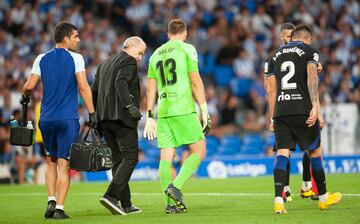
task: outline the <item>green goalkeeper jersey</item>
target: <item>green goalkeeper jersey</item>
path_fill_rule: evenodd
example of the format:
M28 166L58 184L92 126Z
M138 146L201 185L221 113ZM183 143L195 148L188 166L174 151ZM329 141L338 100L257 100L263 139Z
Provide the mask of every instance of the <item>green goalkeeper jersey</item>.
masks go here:
M195 104L192 92L191 83L189 77L189 72L198 72L198 62L196 49L191 45L178 40L171 40L158 48L150 57L148 71L148 78L154 78L157 80L158 90L158 117L170 117L188 114L196 112Z

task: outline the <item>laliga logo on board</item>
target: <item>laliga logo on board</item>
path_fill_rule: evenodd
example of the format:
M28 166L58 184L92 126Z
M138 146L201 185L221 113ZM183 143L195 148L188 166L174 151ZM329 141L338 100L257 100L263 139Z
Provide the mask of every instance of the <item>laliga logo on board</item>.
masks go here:
M228 177L226 165L223 162L219 161L211 161L207 167L207 171L210 178L219 179L223 179Z
M289 94L284 94L284 92L280 92L282 93L278 96L278 101L291 100L291 98Z

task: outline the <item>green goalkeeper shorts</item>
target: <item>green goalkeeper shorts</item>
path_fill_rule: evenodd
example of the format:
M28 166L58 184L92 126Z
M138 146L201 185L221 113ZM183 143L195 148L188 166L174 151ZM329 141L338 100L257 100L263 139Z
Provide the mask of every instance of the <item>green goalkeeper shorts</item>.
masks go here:
M180 146L184 144L190 144L198 142L200 140L205 138L202 129L200 122L196 113L192 113L192 114L176 116L173 117L159 118L157 122L157 138L159 148L174 148Z

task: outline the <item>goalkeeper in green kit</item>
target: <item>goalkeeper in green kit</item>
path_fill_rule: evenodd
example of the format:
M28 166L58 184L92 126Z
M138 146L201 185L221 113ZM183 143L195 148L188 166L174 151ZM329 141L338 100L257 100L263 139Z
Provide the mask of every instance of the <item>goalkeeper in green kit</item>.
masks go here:
M166 213L179 213L186 212L186 207L181 190L186 181L193 175L206 155L205 134L211 129L211 123L207 107L203 83L199 74L198 65L197 52L193 46L184 42L186 38L187 34L186 24L180 19L172 19L168 25L168 33L169 41L161 46L154 52L149 60L148 77L147 102L147 118L144 133L144 137L150 140L158 139L158 146L161 151L160 155L159 174L162 191L165 193L166 209ZM175 148L184 144L188 144L190 151L190 155L184 162L177 177L173 181L171 173L172 161L176 153ZM200 106L202 123L200 123L195 107L194 96L196 101ZM155 120L154 108L157 92L158 94L158 105L157 124Z

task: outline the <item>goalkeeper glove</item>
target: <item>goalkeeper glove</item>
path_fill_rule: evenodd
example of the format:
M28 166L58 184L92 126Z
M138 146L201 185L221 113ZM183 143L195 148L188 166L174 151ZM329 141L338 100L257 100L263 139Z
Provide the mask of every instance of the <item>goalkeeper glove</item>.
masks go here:
M208 112L207 104L205 103L201 105L200 106L202 122L202 130L205 135L210 131L212 123L211 125L211 119Z
M146 138L150 140L153 140L157 138L157 127L155 119L154 121L154 116L152 112L153 111L148 111L147 114L147 118L144 130L144 138Z

